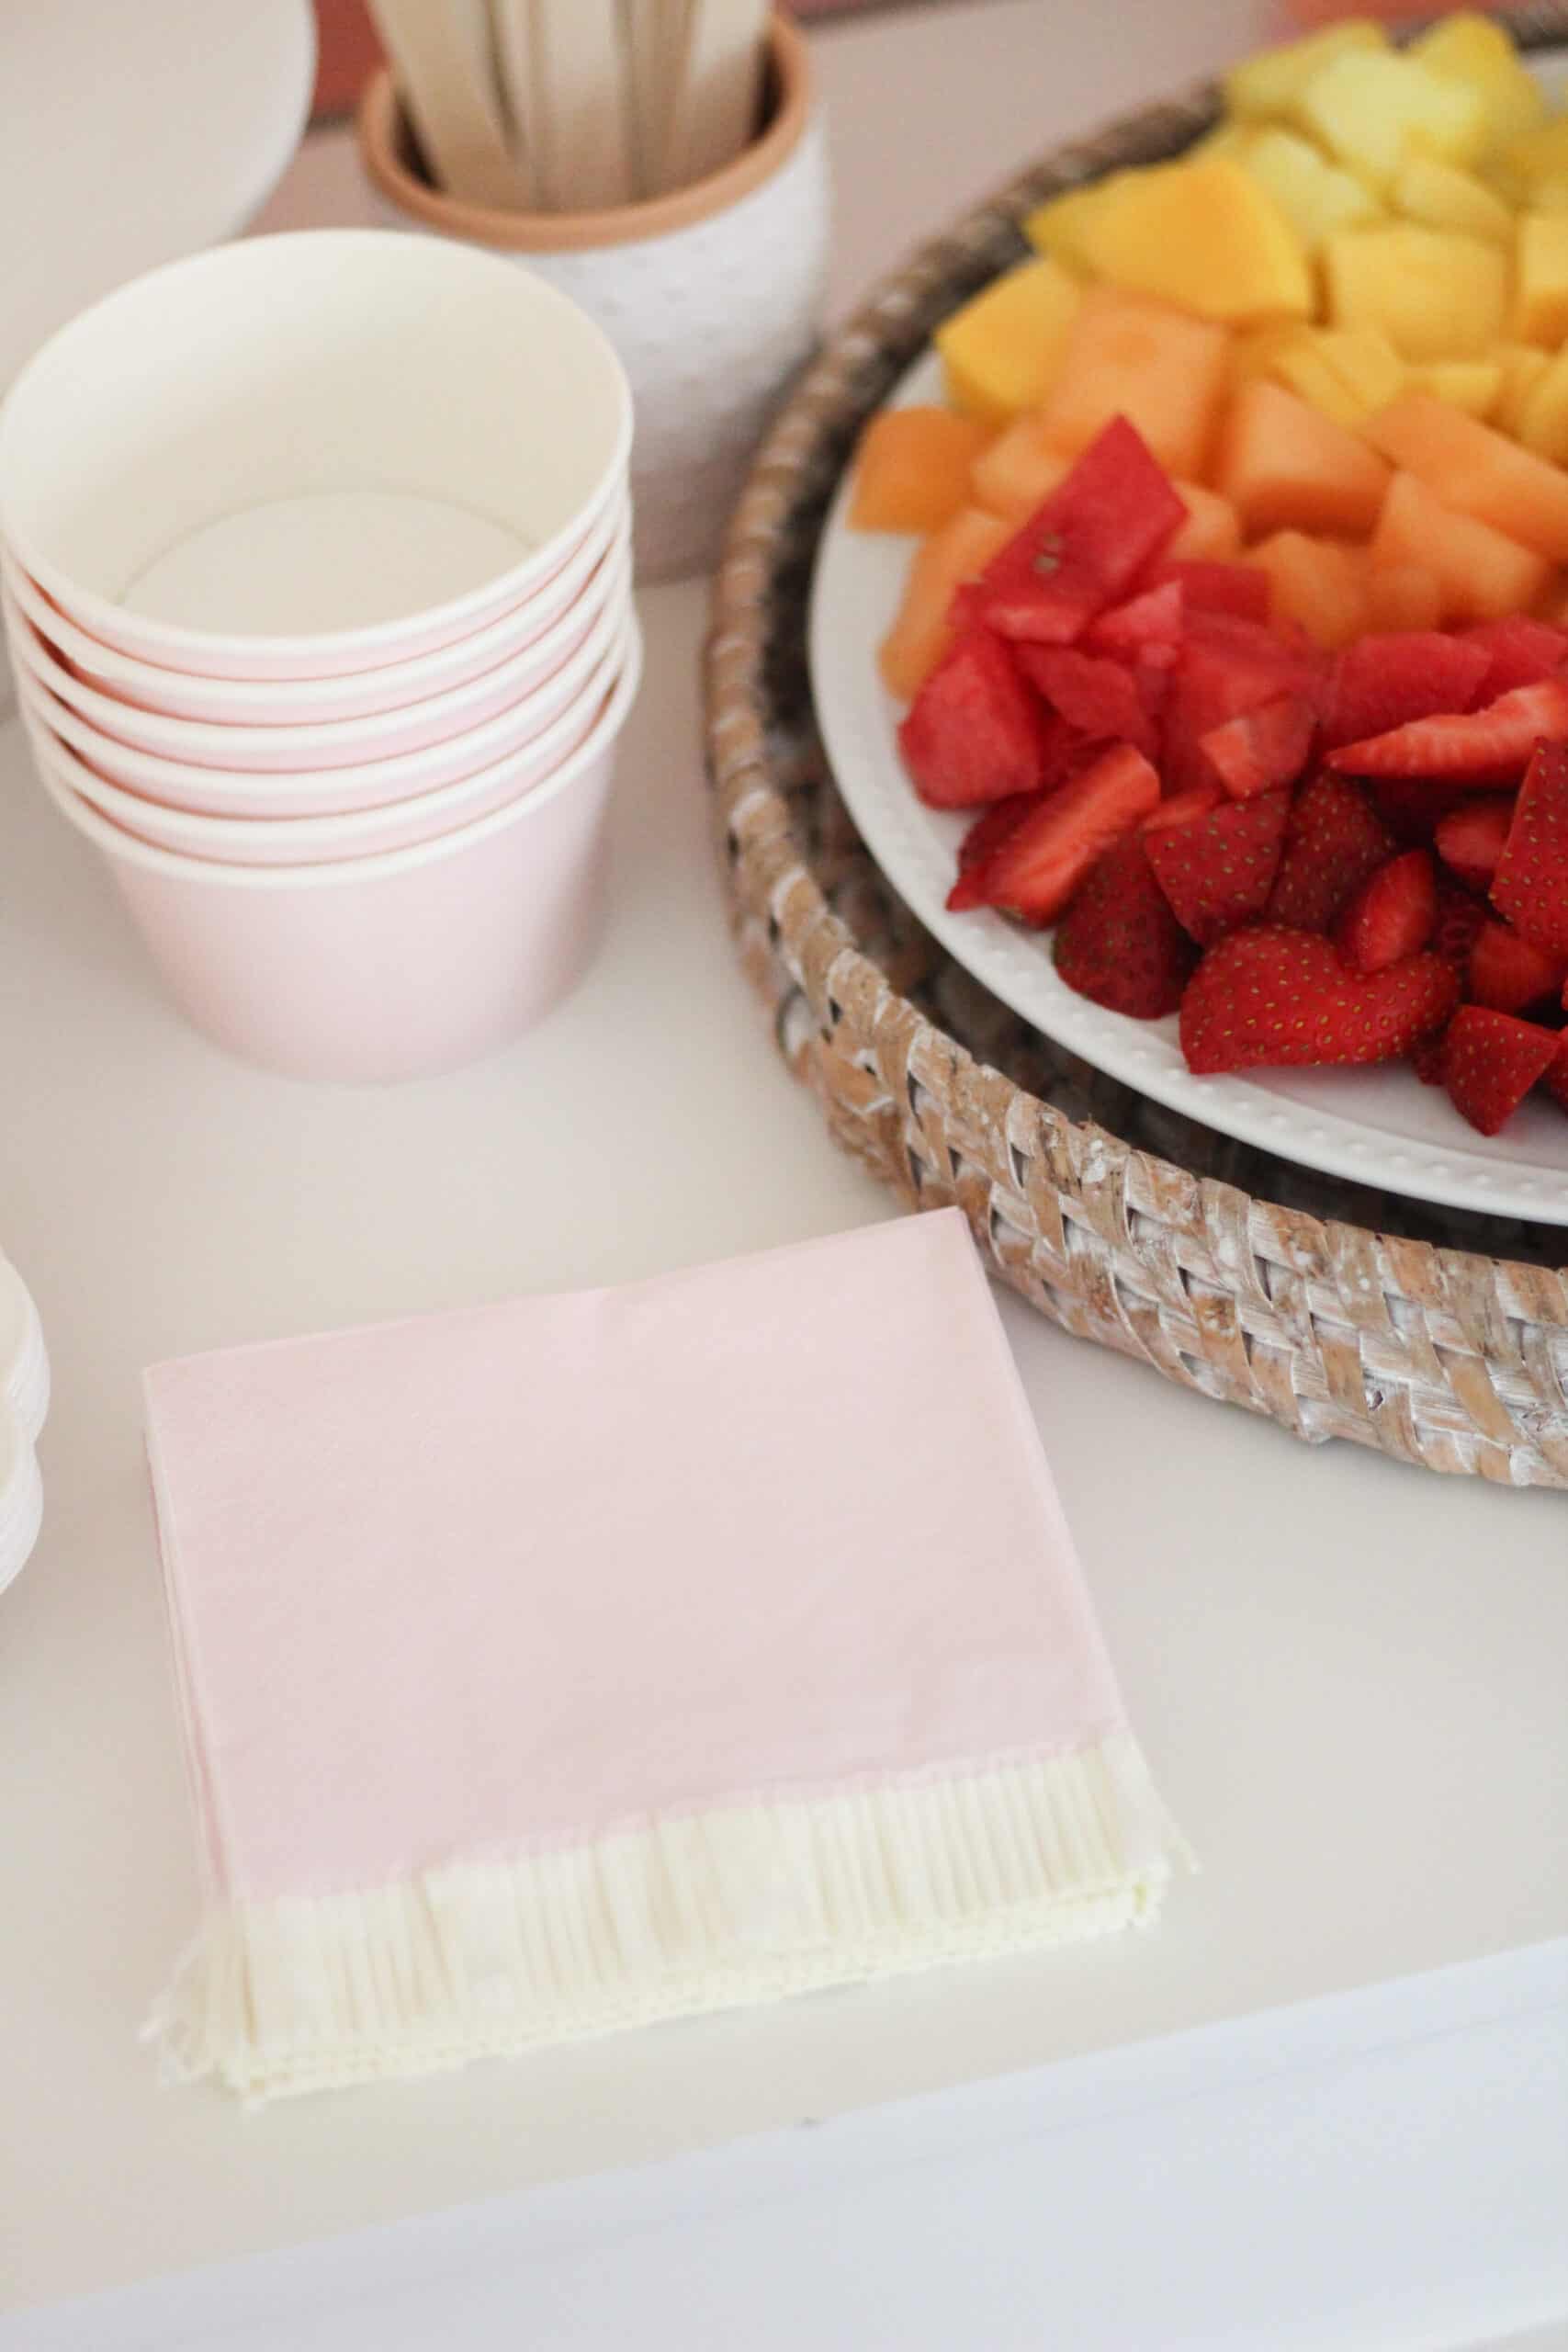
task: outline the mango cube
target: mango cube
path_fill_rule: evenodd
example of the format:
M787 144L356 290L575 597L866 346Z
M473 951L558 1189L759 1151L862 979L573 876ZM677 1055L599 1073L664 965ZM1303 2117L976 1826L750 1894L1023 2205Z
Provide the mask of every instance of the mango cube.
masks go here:
M1240 148L1236 160L1273 199L1312 254L1332 232L1364 224L1382 217L1381 207L1363 183L1349 172L1327 161L1317 147L1296 132L1273 125L1258 130ZM1511 235L1511 218L1500 202L1498 206Z
M1326 328L1315 330L1318 349L1357 402L1360 415L1387 405L1404 389L1408 370L1385 333L1375 326L1350 328Z
M1507 257L1495 245L1474 239L1401 223L1391 226L1343 232L1328 240L1324 257L1328 310L1332 323L1345 327L1374 326L1382 330L1402 357L1417 362L1485 356L1504 332L1508 283Z
M1511 334L1515 339L1555 350L1568 334L1568 214L1526 212L1518 218Z
M1223 87L1227 108L1235 117L1258 120L1280 117L1289 112L1305 84L1326 64L1346 52L1388 51L1388 38L1380 26L1366 20L1352 19L1286 45L1269 50L1242 62L1225 75Z
M1459 11L1446 17L1411 44L1408 53L1430 72L1469 85L1483 97L1495 140L1503 140L1540 125L1546 113L1544 95L1518 55L1506 31L1493 20L1472 11Z
M1091 266L1085 244L1090 223L1114 200L1122 185L1133 175L1122 171L1085 187L1072 188L1034 209L1021 222L1025 234L1040 253L1051 255L1073 269L1084 270Z
M1082 294L1078 280L1049 256L1022 263L1003 274L939 327L933 339L943 361L949 392L956 407L985 423L1002 425L1018 413L1039 405L1052 387Z
M1130 172L1111 187L1099 209L1082 213L1077 244L1093 274L1121 287L1161 299L1199 316L1233 323L1311 315L1314 287L1302 244L1280 209L1239 164L1222 156Z
M1303 327L1298 333L1276 339L1259 373L1290 390L1340 424L1355 425L1366 411L1323 354L1313 330Z
M1478 162L1492 141L1491 126L1483 97L1471 86L1430 72L1407 55L1352 51L1337 56L1316 73L1300 92L1292 110L1294 117L1334 157L1361 176L1375 191L1388 192L1411 153L1427 152L1462 167Z
M1473 174L1419 153L1406 159L1393 184L1390 198L1395 211L1407 220L1433 229L1474 236L1505 246L1512 245L1515 232L1514 216L1506 203Z

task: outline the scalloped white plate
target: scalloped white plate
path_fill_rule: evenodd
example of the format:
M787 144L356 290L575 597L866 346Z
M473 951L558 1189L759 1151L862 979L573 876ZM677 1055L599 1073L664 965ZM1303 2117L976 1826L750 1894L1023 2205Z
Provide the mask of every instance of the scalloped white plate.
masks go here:
M1528 1101L1502 1136L1484 1139L1467 1126L1440 1091L1424 1086L1404 1064L1360 1070L1283 1071L1247 1078L1195 1078L1181 1058L1175 1016L1149 1023L1108 1012L1065 987L1054 971L1049 933L1025 931L990 910L953 915L944 906L966 820L925 808L903 771L895 735L900 709L880 684L874 651L895 615L914 542L901 537L856 533L847 526L848 473L829 518L815 570L809 628L810 673L823 739L844 799L874 856L906 903L947 950L998 997L1055 1041L1140 1091L1228 1135L1321 1171L1460 1208L1568 1226L1568 1120L1548 1098ZM905 375L888 405L941 399L940 364L929 352Z

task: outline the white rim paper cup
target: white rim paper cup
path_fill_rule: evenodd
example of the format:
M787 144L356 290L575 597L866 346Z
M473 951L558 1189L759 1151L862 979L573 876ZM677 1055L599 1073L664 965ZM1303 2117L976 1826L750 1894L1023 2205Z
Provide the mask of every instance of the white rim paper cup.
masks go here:
M153 271L96 304L47 343L16 380L0 413L0 534L43 593L92 637L130 656L210 677L313 677L374 666L446 645L510 611L557 572L625 483L633 420L625 374L607 338L567 297L509 260L451 242L377 230L321 230L238 241ZM203 583L201 624L143 610L151 581L204 548L216 560L185 581ZM278 622L296 601L308 618Z
M291 867L366 857L436 839L545 785L590 737L631 654L635 624L626 616L617 638L605 651L570 705L522 750L449 786L392 804L389 808L292 819L210 817L165 808L107 783L54 736L38 718L36 698L24 695L23 715L35 761L65 789L89 804L118 830L141 842L187 858L223 865Z
M619 628L631 592L630 555L623 548L586 602L589 625L569 656L543 673L531 647L466 684L394 710L316 725L231 726L171 718L101 694L71 673L18 612L6 584L6 616L14 662L101 735L191 764L244 772L251 776L364 764L429 748L525 709L540 728L573 696Z
M582 631L595 595L630 539L629 506L623 497L607 509L576 552L539 594L484 628L426 654L329 678L246 680L211 679L152 664L102 645L51 605L5 548L0 548L0 569L15 604L88 686L101 694L174 718L231 726L297 725L337 721L397 710L481 677L514 657L529 654L542 675Z
M288 869L220 865L186 859L132 841L45 774L45 788L70 822L106 855L116 885L172 998L193 1024L231 1052L296 1077L380 1083L443 1071L510 1042L561 1001L582 977L602 936L606 902L606 818L617 740L640 683L640 647L635 636L628 664L597 726L552 779L491 815L429 843L361 860Z

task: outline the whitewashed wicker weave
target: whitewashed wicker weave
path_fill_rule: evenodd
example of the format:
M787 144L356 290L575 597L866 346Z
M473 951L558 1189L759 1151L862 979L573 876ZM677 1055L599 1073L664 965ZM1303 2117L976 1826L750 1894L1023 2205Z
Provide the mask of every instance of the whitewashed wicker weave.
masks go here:
M1030 169L884 284L833 342L775 424L734 518L716 591L705 669L708 753L716 829L741 961L770 1011L785 1061L818 1099L830 1132L915 1210L958 1202L998 1276L1069 1331L1114 1348L1211 1396L1267 1416L1311 1442L1344 1437L1409 1463L1522 1487L1568 1487L1568 1232L1448 1212L1320 1176L1213 1134L1086 1068L1021 1023L940 951L897 899L853 830L816 741L806 671L804 623L811 565L826 507L861 425L942 315L1023 251L1019 218L1047 196L1108 170L1175 153L1215 119L1208 87L1125 119ZM1510 20L1529 46L1568 40L1568 6L1552 0Z

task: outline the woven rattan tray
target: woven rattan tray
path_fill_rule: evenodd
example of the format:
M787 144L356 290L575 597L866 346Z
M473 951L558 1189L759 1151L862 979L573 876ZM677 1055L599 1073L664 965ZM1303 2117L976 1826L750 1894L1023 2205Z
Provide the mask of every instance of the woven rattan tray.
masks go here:
M1123 119L1027 171L885 283L837 336L779 419L737 511L717 585L705 669L708 757L716 831L741 962L772 1013L782 1055L819 1102L831 1134L916 1210L958 1202L999 1276L1066 1329L1140 1359L1171 1379L1273 1419L1308 1442L1346 1437L1408 1462L1518 1486L1568 1487L1568 1230L1461 1215L1318 1175L1207 1130L1085 1067L1020 1022L941 951L904 908L867 854L840 801L815 733L804 646L810 571L828 504L861 425L946 312L1025 250L1018 220L1048 196L1108 170L1170 156L1215 119L1215 93L1208 87ZM1510 21L1527 47L1568 39L1568 4L1526 9Z

